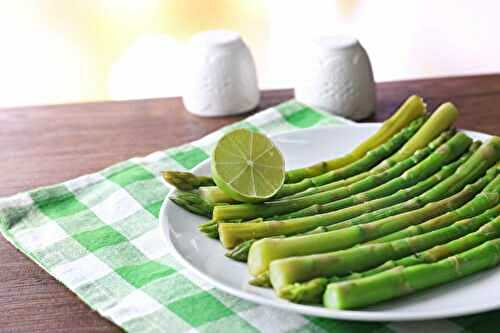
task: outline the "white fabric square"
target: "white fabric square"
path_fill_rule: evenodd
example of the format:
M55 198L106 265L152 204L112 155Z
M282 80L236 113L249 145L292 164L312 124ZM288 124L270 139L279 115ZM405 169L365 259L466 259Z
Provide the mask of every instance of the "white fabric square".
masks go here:
M117 304L112 307L102 311L103 315L110 318L119 324L123 323L132 319L145 316L163 308L163 306L141 290L135 290L124 298Z
M263 117L262 112L261 112L254 115L246 119L246 121L259 128L264 127L262 126L267 125L272 121L276 119L280 119L281 117L280 113L274 108L272 107L267 110L273 110L272 113L266 113Z
M191 143L191 145L196 146L205 146L215 144L224 134L224 132L220 131L216 131L207 135L201 139L195 141Z
M166 158L167 156L164 152L158 151L148 155L143 158L142 157L142 162L149 163L153 163L159 161Z
M93 254L89 254L74 261L57 266L52 269L51 272L54 276L71 289L75 289L90 282L97 280L112 272L112 269Z
M429 332L450 333L454 333L463 332L463 328L456 324L450 321L446 320L434 320L430 321L403 322L397 322L391 323L387 325L393 332L398 333L398 332L405 333L416 333Z
M107 198L100 203L89 208L105 223L108 224L112 224L128 217L142 209L141 205L134 199L130 196L126 190L122 189L118 189L117 191L112 194Z
M75 179L70 180L64 183L65 186L72 192L76 192L80 189L82 189L101 181L105 179L102 175L95 173L96 174L91 174L79 177Z
M276 333L285 332L302 327L308 323L308 322L305 318L298 314L293 313L264 306L258 306L245 311L239 312L238 315L248 321L251 325L255 327L262 333Z
M21 207L28 206L33 204L33 201L29 194L25 193L21 193L16 195L12 197L0 199L0 209L2 209L12 207Z
M149 259L153 260L161 257L169 253L168 248L161 232L160 227L155 228L132 240L131 243L145 255Z
M58 225L54 222L48 222L38 227L32 228L22 230L16 233L15 236L18 242L23 245L26 250L30 252L44 248L68 237L65 231Z

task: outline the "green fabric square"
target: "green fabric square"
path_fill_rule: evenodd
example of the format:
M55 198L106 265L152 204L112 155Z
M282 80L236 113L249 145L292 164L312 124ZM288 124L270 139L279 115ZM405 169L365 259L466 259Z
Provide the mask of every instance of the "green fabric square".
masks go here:
M193 326L196 327L200 326L208 322L216 320L234 314L231 310L226 307L217 299L207 292L202 292L179 300L166 306L181 318Z
M62 217L75 214L83 210L87 209L87 207L77 200L73 194L63 186L57 186L55 187L47 188L35 191L31 193L31 196L34 201L36 206L47 216L53 219L61 218Z
M315 125L326 117L323 113L317 111L303 104L299 103L295 101L284 103L276 107L286 121L290 124L296 127L302 128L306 128L311 127Z
M312 126L316 124L325 117L322 114L316 111L309 108L304 108L304 109L297 111L292 112L288 112L285 110L282 111L282 115L287 122L296 127L303 128L307 128Z
M113 224L113 228L124 236L130 240L134 239L139 236L140 236L158 226L157 219L153 216L146 210L141 210L136 212L130 216L117 222Z
M161 309L145 316L128 321L122 324L123 328L128 332L153 333L163 332L167 333L188 332L191 328L190 326L174 314L166 309Z
M143 180L154 178L154 175L143 167L139 165L135 165L128 168L120 171L109 176L108 175L108 179L121 186L124 187L132 183Z
M104 309L115 305L117 299L123 299L136 289L114 272L113 272L91 283L88 283L76 289L75 292L86 302L94 305L95 308L100 309Z
M350 333L354 332L359 333L368 332L372 333L380 329L386 325L380 322L362 322L350 321L336 320L324 318L307 316L307 319L317 326L328 332L343 333Z
M152 203L146 206L145 209L154 216L154 217L159 218L161 208L164 200L163 200Z
M186 169L190 169L197 165L209 157L207 153L205 153L202 149L195 147L190 148L186 148L178 151L170 155L173 159Z
M97 257L106 264L110 267L115 270L121 267L128 265L135 265L143 263L149 260L148 258L130 242L125 241L114 245L102 247L94 252L95 256Z
M171 274L176 271L172 268L159 263L154 261L149 261L139 265L133 265L121 267L115 272L135 287L140 288L150 282L155 280L166 276Z
M82 203L81 203L74 197L69 197L59 201L45 204L39 206L39 208L44 214L53 219L61 218L62 217L72 215L87 209Z
M119 173L128 169L136 165L138 165L130 160L128 160L116 164L109 167L101 171L100 173L103 177L108 178L115 174Z
M123 242L127 239L122 235L109 226L104 226L97 229L89 231L85 231L74 235L74 238L81 244L89 251L93 252L103 247L114 245Z
M204 325L198 328L198 332L207 333L217 332L218 333L232 333L236 332L243 333L258 333L259 331L249 323L242 318L235 314L233 315L219 319L220 320L211 321Z
M140 204L144 207L163 199L167 196L169 190L167 186L158 178L154 178L148 180L135 182L125 187L128 193Z

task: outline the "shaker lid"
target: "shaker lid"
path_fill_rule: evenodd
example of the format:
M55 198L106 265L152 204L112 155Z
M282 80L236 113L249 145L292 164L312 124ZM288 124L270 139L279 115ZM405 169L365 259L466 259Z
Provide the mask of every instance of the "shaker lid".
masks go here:
M236 32L232 31L224 30L210 30L195 34L191 39L191 44L200 46L205 47L226 47L237 44L241 44L242 40L240 34Z
M344 49L351 48L359 44L357 38L351 36L345 35L335 35L333 36L324 36L317 38L314 42L317 47L326 51L330 51Z

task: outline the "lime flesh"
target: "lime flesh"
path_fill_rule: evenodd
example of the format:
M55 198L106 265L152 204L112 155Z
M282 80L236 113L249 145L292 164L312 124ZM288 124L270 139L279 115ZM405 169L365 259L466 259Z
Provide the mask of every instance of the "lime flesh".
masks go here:
M252 132L246 129L236 129L224 135L219 141L213 151L212 155L211 166L212 176L215 182L227 195L236 200L243 202L262 202L276 194L283 184L285 179L285 170L283 157L281 153L269 138L259 133Z

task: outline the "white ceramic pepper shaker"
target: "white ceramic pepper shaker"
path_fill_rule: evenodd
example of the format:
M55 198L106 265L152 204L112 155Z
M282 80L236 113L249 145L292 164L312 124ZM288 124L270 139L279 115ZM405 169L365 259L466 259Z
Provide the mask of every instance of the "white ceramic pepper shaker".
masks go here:
M295 98L302 102L334 114L355 120L359 120L368 117L375 111L376 96L372 68L367 53L356 38L344 36L333 36L315 39L310 48L306 48L306 52L302 58L298 70L297 81L295 87Z
M259 102L259 94L255 64L250 51L238 33L224 30L213 30L196 34L191 40L187 53L185 85L183 96L183 102L187 110L197 115L209 117L239 114L255 108Z

